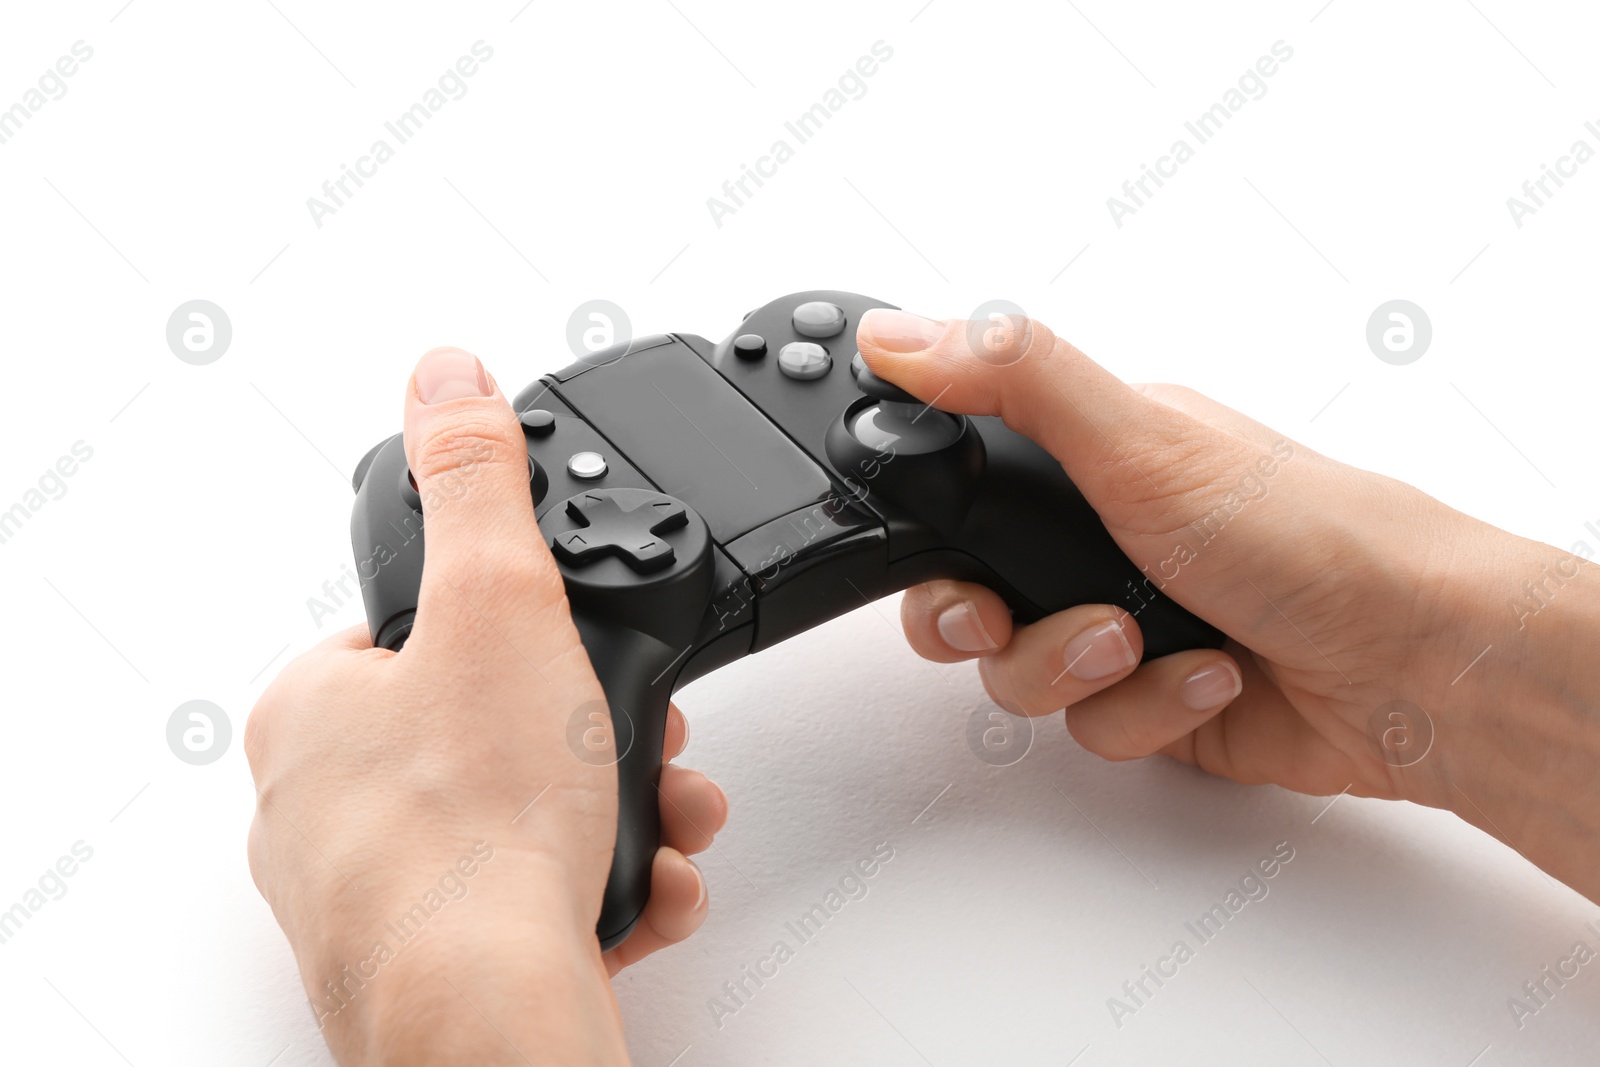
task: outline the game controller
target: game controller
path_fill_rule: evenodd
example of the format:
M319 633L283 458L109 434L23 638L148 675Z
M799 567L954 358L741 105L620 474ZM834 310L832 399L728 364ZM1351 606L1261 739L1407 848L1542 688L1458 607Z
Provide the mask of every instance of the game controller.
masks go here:
M871 372L856 350L856 325L867 309L893 306L842 291L794 293L754 311L719 345L686 333L641 337L592 354L532 384L514 399L525 435L538 526L560 566L576 624L609 704L620 805L614 855L597 934L607 949L627 938L645 908L659 836L658 784L669 697L678 686L885 595L937 577L978 582L999 592L1021 623L1085 603L1116 604L1138 618L1148 658L1190 648L1221 646L1223 635L1173 602L1124 555L1054 457L995 418L952 415L928 406ZM358 560L383 559L362 571L366 612L375 645L398 650L411 630L421 583L424 517L398 434L375 447L358 465L352 535Z

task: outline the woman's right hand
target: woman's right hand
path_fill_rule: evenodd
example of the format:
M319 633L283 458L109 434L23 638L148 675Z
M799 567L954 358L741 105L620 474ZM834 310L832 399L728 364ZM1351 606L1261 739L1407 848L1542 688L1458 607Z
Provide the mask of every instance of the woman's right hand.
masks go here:
M998 704L1018 714L1041 715L1065 708L1067 727L1082 746L1110 760L1165 754L1242 783L1273 783L1302 793L1406 799L1455 811L1592 898L1600 901L1600 803L1594 771L1600 755L1600 571L1575 555L1501 531L1449 508L1409 485L1330 460L1213 400L1178 386L1127 386L1040 323L1017 318L977 324L875 308L858 325L859 350L875 372L946 411L1000 417L1057 457L1126 554L1170 597L1230 635L1225 649L1185 651L1139 665L1142 643L1137 618L1109 605L1081 605L1027 626L1015 626L1000 596L981 586L942 580L910 590L903 601L903 627L917 652L940 663L977 657L985 686Z

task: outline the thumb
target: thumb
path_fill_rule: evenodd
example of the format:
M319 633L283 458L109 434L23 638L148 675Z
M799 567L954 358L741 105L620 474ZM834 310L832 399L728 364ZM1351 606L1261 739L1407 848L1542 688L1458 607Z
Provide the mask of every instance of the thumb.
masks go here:
M491 629L518 647L525 647L513 631L540 606L560 602L564 586L535 521L528 454L521 426L504 395L476 357L453 347L426 352L417 365L408 390L404 427L406 454L423 510L427 542L413 641L437 641L451 635L499 645Z
M1188 545L1204 566L1189 568L1187 556L1177 565L1190 573L1169 591L1195 609L1236 581L1242 567L1261 564L1271 545L1260 537L1219 537L1206 527L1220 510L1225 522L1241 500L1264 497L1267 482L1295 448L1285 440L1280 447L1197 418L1125 384L1039 322L1019 316L996 316L989 321L933 320L901 311L873 308L862 317L856 334L861 354L874 372L942 409L961 414L994 415L1050 452L1089 501L1125 552L1149 574L1173 558L1175 545Z

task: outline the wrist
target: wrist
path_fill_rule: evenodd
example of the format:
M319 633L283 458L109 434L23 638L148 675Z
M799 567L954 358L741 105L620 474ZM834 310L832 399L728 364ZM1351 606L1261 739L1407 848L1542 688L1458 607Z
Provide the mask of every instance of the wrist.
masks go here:
M415 1067L454 1062L513 1067L531 1062L627 1064L621 1022L592 930L579 931L567 924L509 919L478 922L419 946L404 977L377 997L357 1036L365 1055L349 1060L350 1064Z
M480 861L471 877L452 864L438 872L418 866L412 876L389 879L389 887L331 909L325 937L301 948L302 976L316 1021L341 1064L392 1067L448 1062L523 1064L525 1055L553 1057L557 1062L626 1063L618 1018L594 934L595 910L580 908L567 870L547 857L501 849Z
M1447 685L1439 734L1441 805L1509 845L1539 867L1596 901L1600 896L1600 800L1594 788L1600 766L1600 664L1593 652L1600 639L1600 568L1550 546L1514 539L1516 547L1495 557L1495 574L1484 576L1483 588L1497 591L1481 596L1469 639L1457 642L1467 661L1482 652L1481 658Z

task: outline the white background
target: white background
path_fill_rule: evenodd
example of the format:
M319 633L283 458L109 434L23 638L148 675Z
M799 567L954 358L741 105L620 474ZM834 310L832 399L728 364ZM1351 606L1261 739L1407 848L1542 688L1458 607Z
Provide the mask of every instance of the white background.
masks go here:
M1518 229L1505 202L1600 118L1594 12L1585 5L1452 0L1197 4L816 1L791 7L681 0L610 4L313 5L302 0L98 0L74 5L6 5L0 24L0 107L12 105L79 39L95 54L0 152L5 438L0 454L0 511L81 439L95 454L0 552L5 661L0 908L11 905L79 839L95 854L0 952L0 1059L8 1063L326 1065L284 941L246 873L243 843L254 800L237 733L274 668L361 612L351 604L319 631L305 605L348 559L349 472L369 445L398 428L402 385L416 355L443 342L471 348L510 389L568 362L566 318L583 300L615 300L641 333L678 329L720 338L751 308L792 290L836 286L946 317L1000 296L1019 303L1128 379L1187 382L1326 453L1412 481L1461 509L1564 548L1595 536L1593 262L1600 163L1590 164ZM632 1050L644 1064L1592 1063L1600 977L1587 968L1519 1031L1505 1002L1582 937L1598 910L1491 839L1436 811L1239 787L1163 763L1108 766L1078 749L1052 718L1021 765L986 767L963 739L981 693L970 666L932 668L906 652L887 601L721 672L680 695L695 730L685 761L722 781L734 815L705 866L714 905L701 935L618 979ZM1281 840L1296 857L1243 913L1119 1030L1105 1003ZM871 886L719 1029L707 1002L880 841L896 851ZM1266 87L1120 230L1105 204L1280 39L1295 50ZM338 212L315 226L305 204L481 38L494 58ZM894 56L744 207L716 227L705 204L881 39ZM1432 317L1433 346L1408 367L1379 362L1363 339L1371 310L1394 297L1417 301ZM235 331L230 350L209 367L180 363L164 340L172 309L196 297L222 305ZM165 745L170 712L197 697L227 710L235 742L216 764L186 766Z

